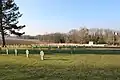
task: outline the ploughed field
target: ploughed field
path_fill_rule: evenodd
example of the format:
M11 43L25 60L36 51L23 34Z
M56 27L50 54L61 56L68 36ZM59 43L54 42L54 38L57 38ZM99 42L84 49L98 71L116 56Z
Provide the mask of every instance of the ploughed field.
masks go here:
M2 54L0 56L0 80L120 80L120 56L119 54L113 55L115 54L61 54L55 53L57 54L45 54L45 60L43 61L40 60L40 55L38 54L30 54L30 56L28 59L25 54L18 54L18 56L14 56L14 54L8 54L10 55Z
M33 40L28 40L16 39L6 39L6 44L8 45L19 44L23 44L27 45L31 44L35 44L39 41L33 41L35 40L31 41ZM0 38L0 45L2 45L2 40Z

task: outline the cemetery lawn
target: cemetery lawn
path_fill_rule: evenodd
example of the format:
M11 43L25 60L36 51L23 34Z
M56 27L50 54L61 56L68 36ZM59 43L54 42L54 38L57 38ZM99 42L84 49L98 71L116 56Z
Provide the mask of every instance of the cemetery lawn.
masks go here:
M47 55L45 56L45 60L43 61L40 60L40 56L38 55L30 55L30 58L24 57L26 56L22 54L22 55L15 56L13 55L0 55L0 80L120 80L120 55L104 55L86 54L76 54L72 55L68 54L57 54Z

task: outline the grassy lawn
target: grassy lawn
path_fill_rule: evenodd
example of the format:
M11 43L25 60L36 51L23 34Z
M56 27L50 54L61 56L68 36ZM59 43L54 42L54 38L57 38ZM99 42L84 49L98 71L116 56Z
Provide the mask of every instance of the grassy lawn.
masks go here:
M68 54L57 54L47 55L45 56L45 60L43 61L40 60L40 56L38 55L30 55L30 57L28 58L24 57L26 56L22 54L22 55L15 56L11 54L12 55L0 55L0 80L120 80L120 55L104 55L86 54L76 54L72 55Z

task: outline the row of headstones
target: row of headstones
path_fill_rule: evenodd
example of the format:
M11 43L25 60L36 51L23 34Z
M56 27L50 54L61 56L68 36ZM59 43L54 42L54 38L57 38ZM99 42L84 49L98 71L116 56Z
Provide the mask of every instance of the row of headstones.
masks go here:
M44 52L42 51L40 51L41 60L44 60ZM29 58L29 50L24 51L26 52L26 57ZM19 55L18 54L18 52L16 48L15 50L15 56ZM6 50L6 54L8 55L9 54L9 50L7 48Z
M31 45L7 45L8 48L18 48L21 47L19 48L26 47L31 47ZM0 46L2 46L1 44Z
M14 45L7 45L7 47L12 48L16 47L17 48L22 47L20 48L25 47L31 47L38 46L36 45L32 46L34 45L23 45L17 44L19 45L16 44ZM40 46L45 46L43 45L38 45ZM56 46L59 48L60 48L60 46ZM51 45L47 46L50 47L50 46ZM2 46L1 44L0 46ZM77 48L77 45L76 46Z

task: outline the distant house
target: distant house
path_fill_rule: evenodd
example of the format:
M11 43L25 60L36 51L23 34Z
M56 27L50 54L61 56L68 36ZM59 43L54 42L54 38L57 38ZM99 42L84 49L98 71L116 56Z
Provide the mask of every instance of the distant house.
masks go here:
M89 41L89 46L92 46L93 45L93 41Z

